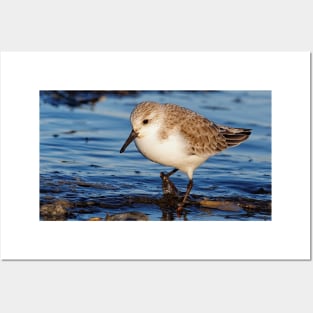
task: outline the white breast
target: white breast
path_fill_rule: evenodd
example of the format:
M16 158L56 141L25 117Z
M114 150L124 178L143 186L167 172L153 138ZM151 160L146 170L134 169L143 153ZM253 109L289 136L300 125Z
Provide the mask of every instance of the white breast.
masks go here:
M186 173L191 180L194 169L204 162L208 158L205 156L189 155L187 147L187 143L182 136L180 136L178 132L173 133L165 139L160 139L156 131L151 133L140 138L136 138L135 143L139 151L147 158L154 162L167 166L173 167L178 169Z

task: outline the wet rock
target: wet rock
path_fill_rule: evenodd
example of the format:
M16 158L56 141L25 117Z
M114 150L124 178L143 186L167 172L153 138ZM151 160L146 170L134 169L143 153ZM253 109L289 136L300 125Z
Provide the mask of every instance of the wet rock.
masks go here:
M116 214L111 215L107 214L105 220L108 221L148 221L148 217L147 215L140 212L128 212L124 213Z
M253 192L253 194L271 194L271 191L269 190L267 190L262 187L258 189Z
M89 218L88 221L103 221L103 218L99 217L91 217L93 218Z
M40 210L40 215L43 220L66 220L68 215L68 213L67 209L71 207L72 207L72 205L69 201L65 200L58 200L53 203L41 205Z
M201 206L208 207L214 209L216 209L226 211L239 211L243 209L240 206L233 202L229 201L203 200L201 200L200 203Z
M93 187L94 184L86 182L80 181L78 181L77 184L78 186L83 187Z

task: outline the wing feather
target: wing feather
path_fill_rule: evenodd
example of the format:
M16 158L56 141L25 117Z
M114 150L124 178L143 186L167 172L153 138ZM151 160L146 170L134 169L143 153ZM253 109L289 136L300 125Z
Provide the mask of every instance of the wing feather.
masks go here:
M237 128L232 128L227 126L219 125L196 113L188 109L172 104L165 104L165 110L164 112L167 116L167 127L171 128L175 128L180 132L187 142L190 154L204 155L213 155L229 147L236 146L248 138L251 133L251 129Z

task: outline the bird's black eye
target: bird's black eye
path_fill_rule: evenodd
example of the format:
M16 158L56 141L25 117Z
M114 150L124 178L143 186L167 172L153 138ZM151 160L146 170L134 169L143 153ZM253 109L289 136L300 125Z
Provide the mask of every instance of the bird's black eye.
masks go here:
M143 122L143 124L148 124L149 120L148 119L144 119Z

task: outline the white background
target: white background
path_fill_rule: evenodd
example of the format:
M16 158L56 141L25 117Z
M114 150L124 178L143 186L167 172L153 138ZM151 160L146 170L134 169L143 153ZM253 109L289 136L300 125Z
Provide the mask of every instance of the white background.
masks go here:
M14 166L4 166L1 173L6 183L2 186L1 255L3 259L191 259L310 259L310 206L308 197L299 197L299 194L309 194L309 172L298 171L299 162L296 157L301 146L302 164L309 164L309 96L310 54L301 52L276 53L212 53L183 52L103 53L3 53L1 58L2 78L2 163ZM41 89L56 90L140 90L144 89L171 90L209 90L272 90L273 134L273 222L204 222L172 223L162 222L148 223L40 222L38 218L39 202L39 165L38 155L39 139L39 93Z
M212 312L263 312L267 311L286 312L312 312L312 297L313 267L312 262L261 261L159 262L64 262L41 261L15 262L1 261L0 266L0 305L3 312L19 312L23 311L42 312L70 311L81 312L102 312L106 309L115 312L135 311L140 312L187 311ZM1 1L0 20L0 44L2 50L191 50L231 50L280 50L313 51L312 34L311 1L284 2L262 1L220 1L164 2L160 0L156 6L148 2L135 1L87 2L66 3L59 1L41 2L31 1ZM297 146L296 167L292 161L285 171L281 183L309 188L307 178L309 167L301 146ZM309 195L306 189L301 189L296 201L292 198L288 206L293 205L298 209L302 208L299 198L308 201ZM293 180L289 174L294 172L303 173L300 180ZM1 200L7 182L1 174ZM1 142L1 169L11 165L3 162L3 146ZM280 110L283 119L287 116L293 126L294 119ZM293 195L286 190L285 197ZM27 137L22 143L28 146ZM1 102L1 118L3 115L3 107ZM306 139L306 147L311 143ZM24 208L31 208L24 203ZM280 130L286 134L286 129Z

